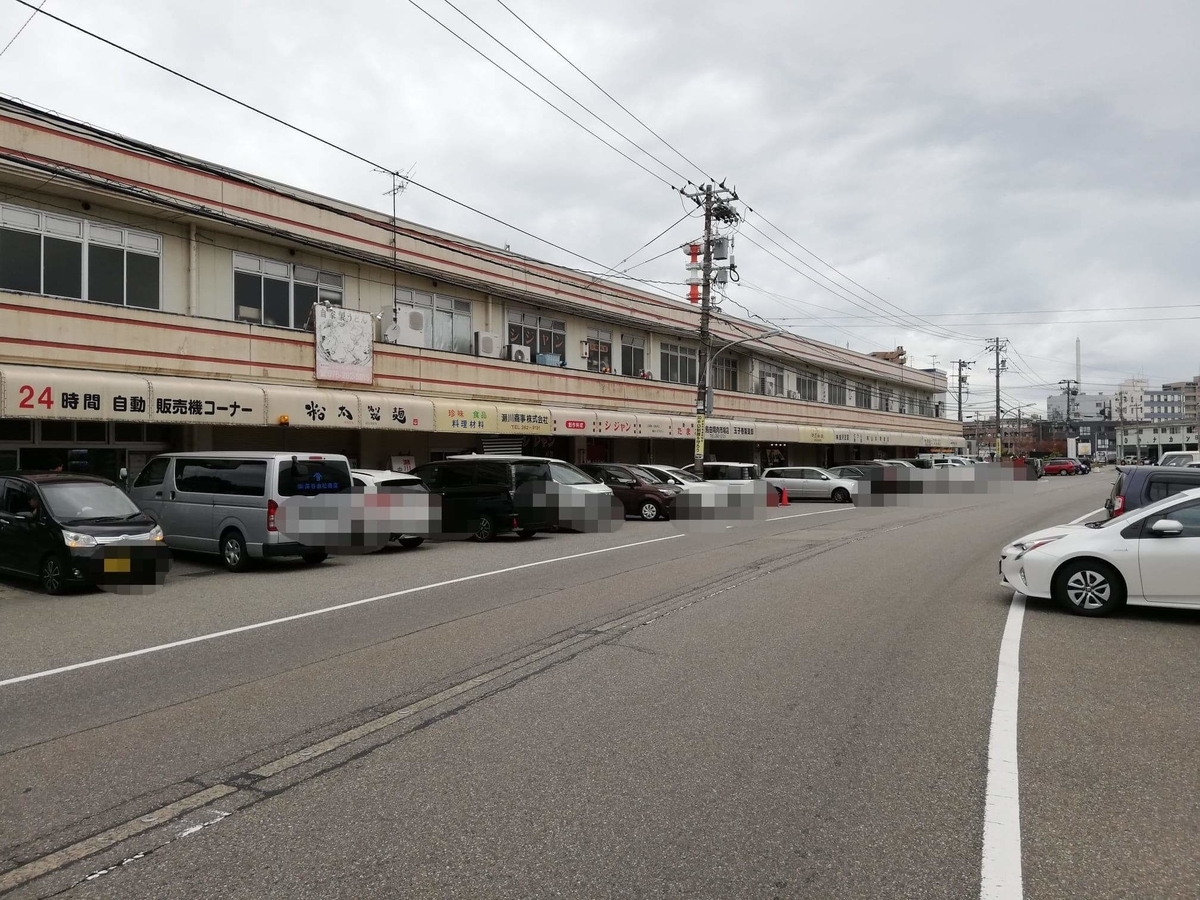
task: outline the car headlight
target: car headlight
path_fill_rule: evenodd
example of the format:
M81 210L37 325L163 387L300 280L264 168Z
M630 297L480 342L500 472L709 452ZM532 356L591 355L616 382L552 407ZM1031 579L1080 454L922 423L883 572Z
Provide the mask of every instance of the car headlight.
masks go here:
M74 532L66 530L62 530L62 535L64 542L68 547L77 548L97 547L97 541L93 536Z
M1018 560L1024 557L1027 553L1060 539L1066 535L1054 535L1026 542L1018 542L1013 544L1013 547L1019 551L1015 558Z
M153 529L150 531L148 536L155 542L160 542L164 540L164 534L160 526L155 525Z

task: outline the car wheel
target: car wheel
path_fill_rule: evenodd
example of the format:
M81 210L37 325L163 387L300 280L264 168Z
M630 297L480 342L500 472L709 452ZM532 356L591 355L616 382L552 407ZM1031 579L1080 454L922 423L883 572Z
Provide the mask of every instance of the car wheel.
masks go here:
M221 538L220 549L222 561L227 569L232 572L243 572L250 566L250 559L246 545L241 533L234 529L230 529L223 534Z
M493 541L496 535L494 522L489 516L481 516L477 521L477 525L476 529L473 533L474 538L481 542L488 542Z
M61 559L56 554L48 554L42 561L39 567L39 580L44 593L55 596L63 594L66 586L66 570Z
M399 544L406 549L412 549L421 545L424 541L424 537L407 537L399 539Z
M1060 476L1067 476L1073 473L1065 469L1059 471Z
M640 517L645 521L656 521L661 515L661 510L658 504L653 501L646 501L640 506L639 513Z
M310 551L302 554L301 558L306 564L313 565L317 565L323 563L328 557L328 553L324 551Z
M524 539L528 539L533 537L537 532L533 529L523 529L518 532L519 538Z
M836 503L846 503L850 502L851 498L848 490L840 487L832 491L831 500Z
M1100 616L1110 614L1123 605L1126 599L1126 588L1119 574L1110 566L1097 560L1084 559L1070 562L1062 567L1056 574L1053 585L1053 595L1060 604L1073 613L1086 616Z

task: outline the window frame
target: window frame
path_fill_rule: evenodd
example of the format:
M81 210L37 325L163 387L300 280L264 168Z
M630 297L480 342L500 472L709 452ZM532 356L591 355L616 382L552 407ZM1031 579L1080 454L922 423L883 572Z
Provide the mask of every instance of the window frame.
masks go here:
M612 363L612 349L613 343L611 330L588 327L587 332L588 355L586 362L588 371L611 374L613 370Z
M768 381L772 382L775 392L773 396L783 396L785 376L783 367L760 360L757 367L757 376L755 380L755 389L758 394L766 396L765 385Z
M828 404L832 405L845 406L849 405L848 400L847 380L844 376L836 375L829 375L827 380Z
M425 331L426 348L446 352L474 355L474 308L470 300L443 294L401 287L397 287L394 294L393 308L402 308L419 310L425 313L427 325ZM439 316L449 316L450 322L449 347L439 346ZM461 337L458 333L465 323L465 332Z
M233 321L264 327L285 328L291 330L306 330L312 307L322 300L321 290L340 294L340 300L334 305L345 309L346 294L344 274L325 270L299 263L292 263L235 250L231 252L232 273L231 278L231 298L233 305ZM264 323L265 283L267 279L287 285L288 324L268 324ZM259 279L259 318L255 320L239 316L237 296L238 274ZM316 289L315 298L304 323L296 324L296 288L298 284L306 288L311 287ZM296 278L296 269L313 270L319 279L323 275L327 280L321 283ZM257 263L257 269L251 267L248 261L239 264L239 258ZM333 279L340 279L340 288L332 284ZM285 278L281 273L284 269L287 273ZM275 267L275 271L269 271L269 267Z
M644 337L637 335L623 334L621 336L621 374L630 377L641 377L646 370L646 341ZM626 365L626 355L628 351L629 365ZM640 354L640 366L635 364Z
M712 389L734 392L738 392L738 376L740 371L737 356L730 356L718 357L712 366Z
M662 342L660 346L660 365L659 380L668 383L690 385L698 384L698 352L696 348L681 344ZM695 368L693 380L684 380L687 375L681 375L688 362ZM670 361L673 357L676 364L676 378L670 377Z
M518 309L510 309L506 312L504 337L506 345L529 346L534 360L540 355L560 355L560 362L567 362L567 332L566 321ZM522 340L515 342L510 340L514 326L520 330ZM543 334L548 336L550 350L545 352L542 349ZM533 331L533 344L526 342L525 333L528 329ZM554 348L561 339L561 354Z
M0 288L18 293L90 302L135 309L163 310L163 272L164 238L159 233L0 202L0 229L38 236L38 291L24 291L17 288ZM79 296L46 292L46 245L47 239L79 245ZM93 246L99 249L115 250L121 253L121 304L91 298L90 250ZM129 303L129 253L156 260L157 277L154 283L155 307ZM71 227L70 231L65 227L53 228L51 222Z
M802 370L796 374L796 390L797 398L802 401L815 403L820 401L820 377L818 373ZM808 386L811 386L811 397L806 396Z

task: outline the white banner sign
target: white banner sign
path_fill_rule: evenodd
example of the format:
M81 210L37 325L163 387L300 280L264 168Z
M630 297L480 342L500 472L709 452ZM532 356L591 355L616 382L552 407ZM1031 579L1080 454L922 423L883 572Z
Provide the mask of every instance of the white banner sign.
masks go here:
M373 354L374 320L370 313L338 307L328 307L319 303L314 307L315 321L315 377L319 380L371 384L373 380Z

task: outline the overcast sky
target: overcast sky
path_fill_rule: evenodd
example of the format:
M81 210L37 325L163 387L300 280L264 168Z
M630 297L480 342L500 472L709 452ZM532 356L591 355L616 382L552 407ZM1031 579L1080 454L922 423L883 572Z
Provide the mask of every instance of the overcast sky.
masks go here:
M992 408L985 337L999 335L1012 341L1003 403L1043 405L1051 383L1074 376L1075 338L1082 338L1084 389L1111 391L1122 378L1141 374L1155 383L1200 373L1200 257L1195 246L1200 230L1200 5L1193 0L992 2L713 2L505 0L529 25L707 174L727 181L753 209L735 243L741 281L729 300L816 338L863 351L903 345L920 367L974 359L970 405ZM415 180L612 267L686 212L678 194L525 91L405 0L187 0L47 0L46 9L398 170L412 169ZM354 161L39 16L0 58L0 91L21 100L179 151L379 209L390 209L387 178ZM676 187L704 177L605 98L494 0L452 0L456 6L657 160L632 147L531 72L442 0L415 2L597 133ZM399 202L404 217L553 261L592 267L411 186ZM632 264L699 235L699 223L687 219L628 262ZM682 281L682 252L633 270L641 278ZM12 0L0 0L0 47L30 14ZM862 286L852 285L767 225L767 220ZM797 274L821 280L801 259L840 285L841 298ZM682 285L657 287L682 297Z

